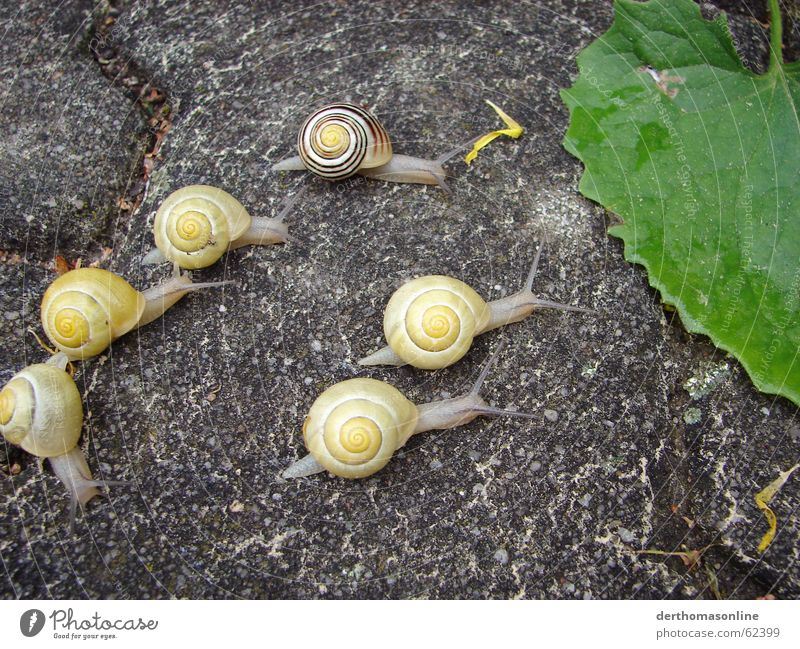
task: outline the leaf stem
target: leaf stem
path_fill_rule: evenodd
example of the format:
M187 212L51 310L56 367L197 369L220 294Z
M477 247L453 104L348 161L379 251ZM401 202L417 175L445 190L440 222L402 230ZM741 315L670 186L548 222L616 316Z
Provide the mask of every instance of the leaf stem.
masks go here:
M782 22L779 3L779 0L769 0L770 28L770 57L769 72L774 73L778 71L783 64L782 47Z

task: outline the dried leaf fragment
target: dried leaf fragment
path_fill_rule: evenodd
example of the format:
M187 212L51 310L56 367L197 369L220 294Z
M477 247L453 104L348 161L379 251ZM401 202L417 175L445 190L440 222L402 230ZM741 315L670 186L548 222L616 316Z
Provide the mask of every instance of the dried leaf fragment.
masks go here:
M54 259L53 263L55 272L60 276L70 271L81 267L82 260L79 258L72 264L61 255L57 255Z
M59 353L54 349L45 344L41 338L38 334L32 327L28 327L28 332L33 335L39 345L46 351L52 355Z
M65 274L70 270L70 266L63 256L59 255L55 257L54 264L56 272L59 276Z
M757 506L764 514L769 524L769 528L762 538L757 550L762 553L767 549L774 539L777 529L777 517L768 505L770 501L775 495L784 485L790 476L800 467L800 463L795 465L786 472L781 472L777 478L755 495L755 501Z
M638 551L639 554L646 554L670 557L679 557L687 568L687 569L692 570L698 563L702 555L702 551L694 550L677 551L671 552L651 549Z
M670 557L679 557L687 569L691 571L697 567L705 552L716 544L712 543L702 548L695 550L690 549L685 545L681 545L682 551L665 551L653 549L641 550L637 551L638 554L646 554Z

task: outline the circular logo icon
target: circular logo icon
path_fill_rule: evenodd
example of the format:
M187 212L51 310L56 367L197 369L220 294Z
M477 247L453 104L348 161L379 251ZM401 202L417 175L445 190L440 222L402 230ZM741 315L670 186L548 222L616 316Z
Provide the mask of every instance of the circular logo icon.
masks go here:
M37 609L30 609L22 614L20 621L20 629L23 635L27 637L34 637L43 629L45 622L45 616L43 612Z

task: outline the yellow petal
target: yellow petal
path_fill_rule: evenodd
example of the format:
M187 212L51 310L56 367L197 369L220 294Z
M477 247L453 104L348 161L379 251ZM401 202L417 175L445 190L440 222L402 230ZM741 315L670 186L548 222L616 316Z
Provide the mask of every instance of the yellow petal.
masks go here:
M488 105L493 108L510 130L502 132L506 134L515 139L521 136L525 129L517 122L491 101L485 100Z
M769 528L762 538L757 550L763 553L769 546L772 542L776 534L777 528L777 520L773 511L769 508L768 504L773 497L782 487L795 470L800 469L800 464L797 464L785 472L781 472L778 477L766 487L755 495L755 501L757 506L763 513L768 522Z
M466 155L465 160L466 164L470 164L477 156L479 151L501 135L505 135L515 139L520 137L524 133L524 128L517 122L491 101L485 100L496 112L508 128L494 131L483 136L475 142L471 151Z

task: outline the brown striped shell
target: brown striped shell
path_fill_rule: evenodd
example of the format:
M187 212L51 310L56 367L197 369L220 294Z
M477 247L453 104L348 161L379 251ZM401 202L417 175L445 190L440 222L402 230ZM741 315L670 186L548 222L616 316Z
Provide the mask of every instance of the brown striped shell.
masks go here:
M311 172L328 180L337 180L349 178L362 169L374 168L388 163L392 156L392 146L387 132L373 115L357 105L345 103L338 103L322 107L307 118L298 135L298 148L300 157L303 163Z

